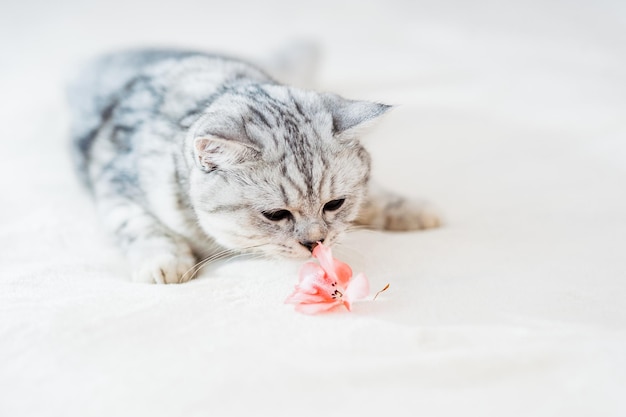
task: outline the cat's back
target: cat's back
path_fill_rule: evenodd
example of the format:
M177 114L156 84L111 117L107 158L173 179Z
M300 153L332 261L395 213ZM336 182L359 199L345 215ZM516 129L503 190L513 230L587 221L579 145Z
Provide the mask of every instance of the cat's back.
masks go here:
M239 78L249 78L259 80L268 80L267 76L255 67L237 59L195 51L166 49L140 49L105 54L88 61L78 70L68 89L68 98L71 109L77 115L76 119L92 119L101 117L103 112L113 104L124 100L126 95L141 86L145 88L151 88L153 93L164 95L158 104L169 104L168 100L180 100L191 95L197 98L203 95L210 95L215 89L228 80Z
M101 116L102 111L111 104L112 100L118 100L121 93L134 80L141 77L145 79L166 61L182 63L188 58L198 54L193 52L166 50L127 50L98 56L87 61L79 67L68 86L68 98L71 110L75 113L74 118L79 120L93 116Z
M267 82L270 78L252 65L237 59L195 51L164 49L140 49L105 54L88 61L79 69L68 87L68 98L72 118L71 137L79 171L84 173L90 160L89 155L101 129L109 122L127 129L157 123L183 127L205 108L220 87L234 80L240 79Z

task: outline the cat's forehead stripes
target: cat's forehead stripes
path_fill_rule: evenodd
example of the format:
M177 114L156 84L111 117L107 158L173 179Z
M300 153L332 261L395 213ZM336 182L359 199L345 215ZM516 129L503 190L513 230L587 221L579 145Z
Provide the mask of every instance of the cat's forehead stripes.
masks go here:
M300 98L295 96L291 90L283 89L281 95L276 91L269 92L265 89L275 89L274 85L250 85L230 90L225 94L224 101L230 105L237 106L240 113L240 130L246 134L245 140L264 150L264 159L275 161L279 165L283 183L281 193L284 203L289 206L298 201L303 201L319 195L325 181L325 171L329 168L328 156L324 150L321 130L325 130L326 135L330 135L330 116L319 117L325 124L320 123L316 126L313 122L314 116L306 113L305 107L314 107L321 110L321 103L302 103ZM305 95L303 99L314 100L311 96ZM233 112L233 106L228 109Z

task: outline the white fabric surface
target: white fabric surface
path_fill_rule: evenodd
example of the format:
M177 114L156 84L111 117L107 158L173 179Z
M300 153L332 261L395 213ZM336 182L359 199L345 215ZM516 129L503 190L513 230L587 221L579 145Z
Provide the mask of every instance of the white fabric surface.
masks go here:
M1 77L0 82L0 416L306 416L310 415L511 416L625 416L626 360L626 16L624 3L595 1L443 2L389 0L372 2L213 2L188 0L165 3L133 0L97 2L27 0L0 4ZM357 303L353 312L304 317L282 302L294 286L299 263L241 259L213 264L196 280L178 287L132 284L124 260L99 229L91 202L74 178L67 153L67 117L61 85L76 61L89 54L122 46L173 45L203 48L256 57L296 36L319 41L324 51L319 87L352 97L381 100L398 106L367 139L380 183L408 195L430 199L445 212L446 227L428 232L403 234L354 232L335 254L369 276L374 290L390 282L390 289L374 302Z

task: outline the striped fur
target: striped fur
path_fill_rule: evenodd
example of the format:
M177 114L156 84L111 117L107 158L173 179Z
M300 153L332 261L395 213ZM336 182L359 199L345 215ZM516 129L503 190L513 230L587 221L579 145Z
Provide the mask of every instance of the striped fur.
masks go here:
M310 243L322 240L332 245L357 218L362 207L383 207L366 202L371 159L356 137L359 129L387 111L387 105L347 100L335 95L304 90L279 84L262 71L243 61L195 52L149 50L125 52L101 57L86 67L70 90L70 101L74 111L73 142L79 174L92 191L105 227L113 234L131 262L136 280L165 283L186 281L194 274L188 273L198 259L224 248L240 252L258 252L269 256L310 257ZM341 204L338 209L327 209L333 205Z

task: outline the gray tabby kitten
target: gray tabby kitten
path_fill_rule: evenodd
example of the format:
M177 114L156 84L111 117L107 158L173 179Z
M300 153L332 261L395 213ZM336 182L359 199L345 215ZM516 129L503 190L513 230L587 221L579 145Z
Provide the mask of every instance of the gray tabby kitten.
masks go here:
M178 284L191 278L197 261L220 251L261 253L270 256L308 258L317 241L333 245L353 222L380 229L405 230L434 227L439 219L423 207L387 193L369 191L370 157L358 140L359 131L386 112L390 106L376 103L346 100L336 95L304 90L280 84L258 68L238 60L196 52L161 50L123 52L102 57L88 65L70 90L70 102L74 111L73 142L81 176L92 191L98 210L106 229L112 233L131 263L135 281Z

